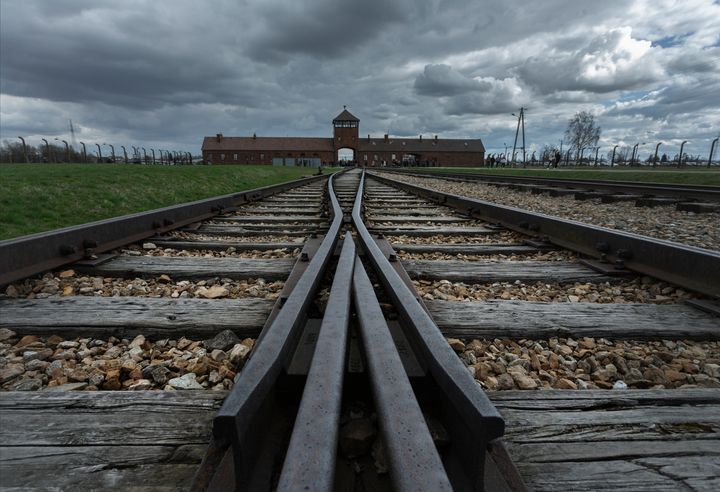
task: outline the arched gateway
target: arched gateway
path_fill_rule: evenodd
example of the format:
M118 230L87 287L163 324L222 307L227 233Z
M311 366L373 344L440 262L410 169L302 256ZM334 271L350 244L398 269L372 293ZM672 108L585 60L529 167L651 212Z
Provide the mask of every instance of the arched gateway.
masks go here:
M202 146L204 164L256 164L315 167L322 165L331 165L347 159L351 155L352 160L363 166L480 166L484 161L484 147L480 139L438 139L437 135L431 138L415 137L391 137L386 133L383 138L361 138L359 134L359 119L345 108L333 121L333 138L297 137L260 137L255 134L247 137L225 137L221 132L213 137L205 137Z

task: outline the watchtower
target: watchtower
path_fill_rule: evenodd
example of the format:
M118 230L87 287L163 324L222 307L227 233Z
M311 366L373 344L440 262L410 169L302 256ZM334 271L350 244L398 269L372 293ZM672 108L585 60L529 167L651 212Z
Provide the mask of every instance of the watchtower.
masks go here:
M350 113L344 105L344 109L333 121L333 139L336 152L342 148L347 148L352 149L355 153L357 150L357 144L359 136L359 119Z

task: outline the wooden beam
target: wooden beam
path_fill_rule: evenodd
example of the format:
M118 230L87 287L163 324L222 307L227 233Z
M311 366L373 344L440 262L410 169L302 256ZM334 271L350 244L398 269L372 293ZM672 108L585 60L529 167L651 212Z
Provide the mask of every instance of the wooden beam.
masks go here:
M561 302L556 303L509 300L472 301L468 302L435 300L424 301L436 322L446 336L461 338L529 338L537 339L555 337L602 337L610 339L679 339L720 340L720 318L691 307L680 304L659 305L649 304L606 304L583 302L579 303Z
M232 329L239 337L253 337L258 335L275 301L254 298L230 299L169 298L76 296L65 298L26 300L6 300L0 302L0 327L10 328L22 335L49 335L56 334L67 338L76 336L105 338L112 336L127 338L142 334L152 339L190 337L208 338L225 329Z

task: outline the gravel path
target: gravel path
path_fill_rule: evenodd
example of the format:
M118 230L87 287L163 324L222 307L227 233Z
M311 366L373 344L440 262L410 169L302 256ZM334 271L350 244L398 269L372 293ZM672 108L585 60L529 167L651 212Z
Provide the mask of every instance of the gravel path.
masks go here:
M667 340L650 342L620 341L613 342L605 339L585 338L574 340L570 338L552 338L548 340L513 340L505 339L464 341L450 338L448 342L460 357L481 386L489 390L534 389L611 389L620 390L630 388L720 388L720 342L697 342L684 340L676 341Z
M629 280L623 280L616 283L524 283L519 281L488 284L476 284L454 283L447 280L434 281L424 280L413 281L414 286L423 298L429 300L470 301L477 300L481 301L497 299L550 302L635 303L672 304L697 297L691 293L663 282L646 277Z
M560 217L631 232L714 250L720 250L720 213L709 213L699 214L674 210L674 206L644 207L635 207L633 202L620 202L608 204L600 203L599 199L582 201L576 200L572 196L553 197L516 191L503 187L496 187L484 184L452 182L436 178L425 178L392 174L387 176L393 179L441 191L494 202Z
M0 383L2 390L19 391L35 391L43 389L68 390L152 390L157 389L174 390L207 389L227 390L232 388L236 374L242 367L254 344L254 339L239 340L229 329L210 340L168 339L150 341L140 334L132 340L112 338L106 339L76 338L66 340L59 336L39 337L32 335L21 337L13 331L2 328L0 332Z

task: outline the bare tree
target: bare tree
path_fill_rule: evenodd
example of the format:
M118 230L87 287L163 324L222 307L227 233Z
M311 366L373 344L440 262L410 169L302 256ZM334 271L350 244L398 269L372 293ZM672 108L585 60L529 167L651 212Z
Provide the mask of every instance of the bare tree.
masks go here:
M582 111L577 113L569 120L567 128L565 132L565 141L569 143L571 149L573 149L578 157L583 149L587 149L596 146L600 136L601 130L600 126L596 124L594 115L586 111Z

